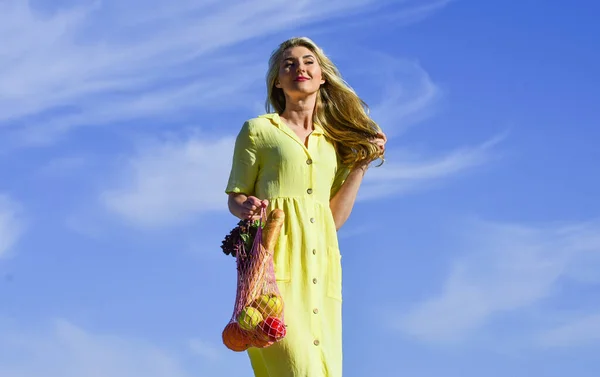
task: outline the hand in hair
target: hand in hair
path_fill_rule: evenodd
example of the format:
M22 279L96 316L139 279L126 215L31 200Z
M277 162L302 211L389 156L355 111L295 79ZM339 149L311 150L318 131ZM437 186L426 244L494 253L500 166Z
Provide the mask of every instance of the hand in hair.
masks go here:
M379 158L382 160L380 165L385 161L384 157L385 151L385 147L387 140L387 136L381 131L376 134L376 136L368 140L378 148L379 152L375 157L369 160L365 160L358 164L359 165L355 166L363 171L366 171L370 163L374 161Z
M383 132L378 132L375 138L369 140L377 146L378 146L381 152L381 156L382 158L385 152L385 145L387 141L387 137L386 136Z

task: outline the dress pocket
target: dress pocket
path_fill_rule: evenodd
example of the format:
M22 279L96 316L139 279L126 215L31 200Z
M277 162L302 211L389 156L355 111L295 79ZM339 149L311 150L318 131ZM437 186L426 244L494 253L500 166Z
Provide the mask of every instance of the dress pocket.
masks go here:
M273 259L275 278L276 282L290 282L291 278L290 258L288 250L282 250L275 253Z
M335 247L329 247L327 250L328 253L327 258L327 268L326 272L327 286L327 296L337 300L342 301L342 278L341 255L339 249Z

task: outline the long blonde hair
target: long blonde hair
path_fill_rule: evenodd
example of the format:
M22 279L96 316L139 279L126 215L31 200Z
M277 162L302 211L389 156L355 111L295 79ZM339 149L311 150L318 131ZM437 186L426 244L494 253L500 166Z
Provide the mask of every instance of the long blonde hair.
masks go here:
M343 79L335 65L313 41L306 37L295 37L283 42L272 54L269 60L269 67L266 79L267 93L266 110L270 113L275 111L279 114L283 113L286 105L285 96L282 89L276 87L282 57L285 50L298 46L306 47L314 53L321 69L325 83L321 85L318 93L312 120L322 127L325 134L335 145L342 164L351 167L364 162L369 162L383 156L378 147L370 141L381 130L378 124L372 120L368 114L368 106Z

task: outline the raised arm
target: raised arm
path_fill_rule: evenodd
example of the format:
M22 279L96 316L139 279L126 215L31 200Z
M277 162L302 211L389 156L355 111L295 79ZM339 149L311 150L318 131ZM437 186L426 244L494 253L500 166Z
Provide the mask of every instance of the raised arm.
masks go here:
M367 169L367 165L365 165L352 169L339 189L330 200L330 206L333 216L336 228L337 231L342 227L349 217L351 213L355 203L357 195L365 173Z
M330 206L337 231L343 226L348 219L354 206L358 192L370 162L366 161L358 166L351 169L339 187L340 188L335 187L336 191L330 200ZM387 140L386 135L382 132L380 132L377 138L371 141L378 146L383 154Z

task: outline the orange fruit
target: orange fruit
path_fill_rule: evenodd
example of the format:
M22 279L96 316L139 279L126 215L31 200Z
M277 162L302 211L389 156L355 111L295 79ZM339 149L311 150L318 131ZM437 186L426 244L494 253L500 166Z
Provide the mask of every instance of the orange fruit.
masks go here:
M275 343L265 338L257 336L257 337L252 337L250 346L258 348L265 348Z
M224 329L222 333L222 340L224 345L231 350L237 352L241 352L247 350L250 346L251 341L247 335L243 331L236 322L232 322L227 325Z

